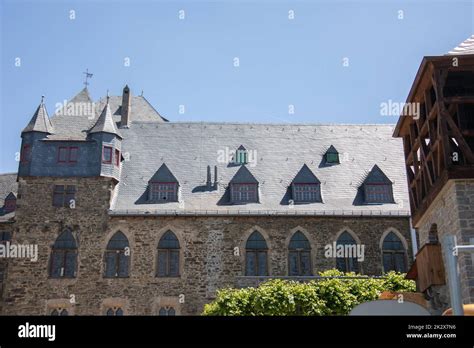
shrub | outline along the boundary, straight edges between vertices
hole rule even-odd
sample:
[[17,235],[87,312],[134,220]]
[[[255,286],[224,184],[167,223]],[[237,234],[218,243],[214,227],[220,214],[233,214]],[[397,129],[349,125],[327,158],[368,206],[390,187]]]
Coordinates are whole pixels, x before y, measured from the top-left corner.
[[[320,315],[347,315],[357,304],[378,299],[382,291],[414,292],[416,288],[414,281],[404,279],[404,274],[393,272],[386,273],[384,278],[368,278],[352,273],[344,273],[337,270],[329,270],[319,274],[324,277],[334,277],[306,282],[297,282],[289,280],[275,279],[264,282],[257,288],[250,288],[237,289],[229,288],[218,290],[216,298],[213,302],[205,305],[203,315],[238,316],[280,316],[301,315],[305,316]],[[347,279],[348,276],[356,278]]]

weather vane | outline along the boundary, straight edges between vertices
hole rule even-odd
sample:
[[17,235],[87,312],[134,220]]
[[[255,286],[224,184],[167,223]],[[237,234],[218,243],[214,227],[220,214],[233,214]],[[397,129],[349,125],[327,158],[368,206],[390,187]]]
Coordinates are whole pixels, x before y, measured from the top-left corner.
[[86,88],[89,84],[88,81],[89,78],[92,78],[93,74],[88,72],[88,69],[85,70],[87,71],[82,73],[86,75],[85,78],[84,86],[85,84]]

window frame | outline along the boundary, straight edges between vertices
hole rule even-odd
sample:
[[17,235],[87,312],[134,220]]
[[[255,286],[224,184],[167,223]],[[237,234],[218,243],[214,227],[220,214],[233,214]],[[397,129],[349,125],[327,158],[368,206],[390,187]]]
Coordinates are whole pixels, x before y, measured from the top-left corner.
[[[170,230],[168,230],[161,236],[158,242],[156,258],[156,272],[155,276],[158,278],[177,278],[181,277],[181,244],[178,238],[175,233]],[[165,237],[170,232],[178,244],[178,247],[160,247],[160,244]],[[175,275],[171,273],[171,269],[172,253],[177,254],[176,263],[175,267],[177,271]],[[160,255],[165,255],[165,269],[164,274],[160,274],[160,265],[161,267],[160,259]]]
[[[382,268],[384,273],[390,272],[390,271],[394,270],[398,272],[406,273],[408,270],[408,255],[407,250],[401,238],[395,232],[391,231],[386,234],[382,241]],[[384,245],[386,240],[392,233],[398,240],[401,245],[401,249],[385,248]],[[395,255],[401,255],[403,262],[403,268],[400,272],[393,266],[396,266]],[[385,255],[388,255],[390,258],[390,269],[388,270],[385,269]]]
[[[288,275],[292,277],[298,277],[313,276],[313,270],[312,249],[311,244],[309,240],[304,233],[300,231],[296,231],[292,236],[289,241],[288,248]],[[293,239],[297,233],[301,233],[305,239],[308,244],[308,248],[299,248],[291,247],[291,243],[293,242]],[[303,269],[302,265],[303,255],[306,255],[309,261],[309,274],[303,274],[302,269]],[[292,274],[291,267],[291,256],[296,254],[297,266],[297,274]]]
[[[103,145],[102,150],[102,164],[112,164],[113,158],[113,147],[108,145]],[[110,157],[109,159],[106,159],[105,155],[107,150],[108,153],[109,151]]]
[[[267,242],[264,236],[258,231],[253,231],[248,237],[246,241],[245,248],[245,276],[268,276],[269,274],[268,246]],[[262,238],[257,241],[266,243],[264,248],[250,248],[248,244],[249,244],[250,239],[256,232]],[[264,253],[265,263],[265,274],[260,274],[260,267],[259,254]],[[254,269],[249,273],[248,263],[248,259],[252,254],[255,258]],[[254,274],[249,274],[252,273]]]
[[[292,198],[295,203],[322,203],[321,190],[321,185],[318,183],[292,183]],[[304,194],[307,193],[310,197],[315,194],[315,200],[309,199],[304,199]],[[304,187],[315,188],[307,191],[300,189]],[[300,194],[302,199],[298,199]]]
[[[258,184],[256,183],[231,183],[231,202],[235,204],[252,203],[259,203]],[[253,188],[252,190],[248,190],[244,191],[240,190],[245,187],[249,188]],[[248,197],[248,199],[242,199],[243,194],[246,194]],[[251,200],[250,198],[250,194],[254,195]],[[239,195],[238,199],[236,199],[237,195]]]
[[114,162],[115,166],[119,167],[120,165],[120,150],[116,149],[115,149],[114,153],[115,157],[115,161]]
[[[171,202],[178,202],[178,183],[174,182],[161,182],[153,181],[149,183],[150,189],[150,200],[154,202],[164,202],[162,203]],[[160,186],[172,186],[172,189],[160,189]],[[168,199],[163,199],[162,197],[166,191]],[[169,194],[172,193],[171,200]],[[154,196],[157,195],[157,197]]]
[[21,151],[20,156],[20,163],[28,163],[30,162],[31,154],[31,145],[29,144],[24,144]]
[[[75,164],[78,162],[79,152],[79,147],[77,146],[69,146],[61,145],[57,147],[57,163],[62,164]],[[62,155],[61,157],[62,152],[64,152],[64,159],[62,159]],[[74,152],[74,156],[72,155]]]
[[[130,278],[130,265],[131,255],[130,245],[128,239],[122,231],[118,231],[112,235],[107,244],[104,254],[104,278],[114,279],[115,278]],[[125,247],[121,249],[110,248],[109,245],[112,240],[119,232],[124,235],[126,239]],[[115,268],[113,274],[115,275],[109,275],[107,271],[108,271],[109,267],[109,255],[112,255],[114,258],[114,262]],[[127,263],[126,272],[123,272],[122,267],[122,263],[120,262],[124,257]],[[125,254],[127,248],[129,248],[130,254],[128,255]]]
[[[393,188],[391,183],[364,183],[364,199],[366,204],[379,204],[394,203],[393,192]],[[376,188],[381,187],[385,189],[386,187],[386,192],[380,193],[368,192],[372,189]],[[386,194],[386,199],[377,199],[381,194],[384,198]],[[369,199],[370,196],[374,197],[374,194],[378,196],[374,199]]]
[[[75,185],[66,185],[62,184],[64,185],[54,185],[53,190],[53,196],[52,203],[53,207],[59,208],[64,207],[69,208],[70,206],[70,201],[73,200],[76,202],[76,194],[77,190]],[[55,204],[56,202],[56,198],[59,197],[58,199],[63,203],[60,204]],[[62,189],[58,189],[61,188],[62,186]]]
[[[49,265],[48,270],[49,270],[48,274],[49,278],[54,279],[73,279],[77,277],[78,263],[78,251],[77,242],[71,231],[66,230],[57,236],[55,241],[51,249],[50,256]],[[66,233],[70,233],[73,242],[75,247],[60,248],[54,247],[59,238]],[[68,275],[69,272],[66,272],[67,267],[68,263],[68,256],[72,254],[74,257],[74,262],[72,271],[72,275]],[[61,256],[60,261],[60,270],[59,275],[55,275],[54,271],[56,267],[55,260],[57,255]]]

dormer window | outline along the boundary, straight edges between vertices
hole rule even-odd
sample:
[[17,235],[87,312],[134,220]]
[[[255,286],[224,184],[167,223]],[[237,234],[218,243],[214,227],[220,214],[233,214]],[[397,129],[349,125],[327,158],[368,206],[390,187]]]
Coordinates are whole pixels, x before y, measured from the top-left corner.
[[326,164],[338,164],[340,163],[339,158],[339,154],[338,152],[332,144],[328,149],[325,154],[325,160]]
[[321,196],[320,181],[313,173],[305,163],[293,180],[291,185],[292,193],[292,198],[295,203],[307,203],[320,202],[322,201]]
[[178,202],[178,195],[179,183],[175,176],[171,172],[165,164],[163,164],[152,177],[149,182],[149,192],[148,199],[153,203]]
[[230,191],[230,203],[236,204],[255,203],[259,202],[258,186],[258,182],[244,164],[237,172],[234,176],[229,183]]
[[244,146],[242,144],[236,151],[235,158],[234,162],[237,164],[244,165],[248,163],[248,153]]
[[365,203],[369,204],[373,204],[394,203],[392,183],[379,167],[375,164],[374,166],[368,175],[363,184],[363,188]]
[[151,182],[150,185],[151,192],[150,195],[152,201],[169,202],[177,202],[177,183],[171,183]]
[[235,183],[231,185],[231,193],[232,199],[231,197],[233,203],[258,203],[258,185],[251,183]]

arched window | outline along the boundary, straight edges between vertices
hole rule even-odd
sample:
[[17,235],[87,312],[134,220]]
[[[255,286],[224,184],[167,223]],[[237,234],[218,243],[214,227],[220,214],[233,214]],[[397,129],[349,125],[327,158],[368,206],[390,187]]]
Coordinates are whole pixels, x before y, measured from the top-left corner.
[[106,315],[109,316],[123,316],[123,312],[122,308],[118,307],[113,307],[115,308],[110,308],[106,311]]
[[54,309],[51,313],[51,316],[68,316],[68,311],[66,309],[56,308],[58,309]]
[[308,276],[312,275],[311,258],[311,247],[309,242],[302,232],[298,231],[293,235],[290,241],[289,246],[289,276]]
[[106,248],[105,257],[105,277],[128,277],[129,273],[129,268],[130,252],[129,243],[127,238],[122,232],[118,231],[112,237],[109,241]]
[[176,314],[175,309],[172,307],[168,307],[168,306],[166,307],[161,307],[159,311],[159,316],[175,316]]
[[437,224],[435,223],[431,225],[429,232],[428,238],[428,242],[432,244],[436,244],[439,243]]
[[404,246],[402,242],[398,236],[394,233],[390,231],[385,238],[382,245],[383,260],[383,264],[384,272],[388,272],[393,270],[399,272],[406,272],[406,251]]
[[179,242],[177,238],[173,232],[167,231],[162,237],[159,242],[158,246],[157,269],[157,277],[179,277],[179,259],[180,247]]
[[258,231],[254,231],[247,240],[246,245],[246,276],[267,276],[268,274],[267,249],[268,250],[266,241]]
[[336,256],[340,245],[344,247],[344,257],[337,257],[336,260],[337,269],[343,272],[359,272],[358,261],[355,253],[357,252],[356,246],[357,244],[355,240],[349,232],[346,231],[341,234],[337,240],[336,247],[337,247]]
[[50,261],[50,277],[55,278],[74,278],[76,274],[77,260],[77,244],[70,230],[66,230],[57,238],[53,246]]

